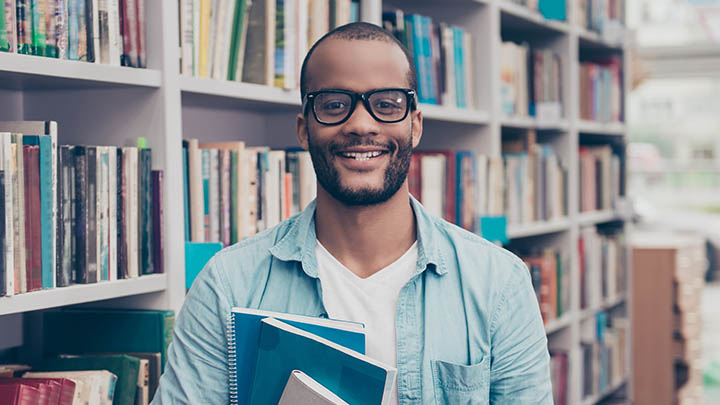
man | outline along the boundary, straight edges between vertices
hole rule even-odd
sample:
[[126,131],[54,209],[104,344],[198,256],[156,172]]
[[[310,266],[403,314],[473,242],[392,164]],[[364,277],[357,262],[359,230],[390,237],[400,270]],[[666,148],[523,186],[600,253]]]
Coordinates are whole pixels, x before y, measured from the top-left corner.
[[302,113],[297,116],[296,131],[300,144],[311,153],[319,185],[316,201],[303,212],[272,229],[219,252],[208,264],[194,284],[179,315],[167,367],[153,403],[219,404],[228,402],[225,320],[232,306],[236,306],[359,321],[367,325],[367,354],[399,369],[392,403],[486,403],[507,404],[552,403],[546,335],[527,269],[517,257],[475,235],[426,213],[422,206],[409,195],[406,178],[412,150],[420,141],[424,122],[415,102],[416,76],[411,56],[397,40],[379,27],[356,22],[333,31],[316,43],[304,61],[301,77]]

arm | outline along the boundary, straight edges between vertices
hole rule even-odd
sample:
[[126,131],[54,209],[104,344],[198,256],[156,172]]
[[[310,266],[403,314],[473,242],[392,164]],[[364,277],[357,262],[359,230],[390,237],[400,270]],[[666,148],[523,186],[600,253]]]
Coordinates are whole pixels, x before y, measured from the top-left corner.
[[173,340],[168,349],[168,360],[157,391],[152,402],[153,405],[170,404],[215,404],[228,403],[228,375],[227,366],[226,319],[231,307],[230,296],[227,290],[228,282],[224,274],[217,267],[218,260],[211,259],[194,283],[186,298],[175,325]]
[[536,296],[532,287],[529,273],[525,265],[518,261],[508,277],[492,319],[490,328],[492,345],[491,354],[491,375],[490,398],[492,404],[553,404],[549,367],[549,355],[547,347],[547,339]]

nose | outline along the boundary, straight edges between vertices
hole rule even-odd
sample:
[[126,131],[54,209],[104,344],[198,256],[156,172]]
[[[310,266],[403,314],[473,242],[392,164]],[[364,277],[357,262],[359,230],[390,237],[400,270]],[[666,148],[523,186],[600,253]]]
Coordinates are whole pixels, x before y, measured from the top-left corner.
[[346,122],[342,125],[342,131],[344,135],[364,136],[367,135],[377,135],[379,131],[379,123],[375,120],[367,109],[364,103],[360,100],[358,100],[356,107]]

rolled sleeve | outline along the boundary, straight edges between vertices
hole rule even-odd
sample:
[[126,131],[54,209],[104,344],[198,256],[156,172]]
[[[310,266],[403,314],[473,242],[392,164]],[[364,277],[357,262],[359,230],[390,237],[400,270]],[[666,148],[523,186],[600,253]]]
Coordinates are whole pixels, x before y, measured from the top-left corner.
[[547,339],[536,296],[533,290],[528,270],[522,262],[518,262],[511,270],[493,316],[490,329],[492,342],[490,399],[492,404],[553,404],[549,365],[549,355],[547,347]]
[[186,298],[175,325],[173,339],[168,350],[168,362],[151,405],[170,404],[227,404],[229,399],[227,361],[226,319],[231,307],[229,296],[226,292],[228,283],[214,258],[206,266],[196,280]]

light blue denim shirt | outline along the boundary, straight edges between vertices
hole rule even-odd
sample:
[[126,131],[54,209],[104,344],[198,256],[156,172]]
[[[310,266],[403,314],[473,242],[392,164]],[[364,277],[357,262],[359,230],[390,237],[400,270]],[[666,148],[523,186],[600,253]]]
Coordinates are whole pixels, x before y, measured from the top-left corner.
[[[482,238],[427,213],[419,202],[410,197],[416,220],[418,244],[418,257],[415,275],[400,291],[396,309],[398,396],[400,404],[436,403],[441,404],[552,404],[547,340],[538,305],[527,268],[519,258]],[[311,203],[306,210],[271,229],[223,250],[211,259],[194,283],[178,316],[165,370],[152,404],[227,404],[229,398],[228,389],[226,319],[231,307],[237,306],[322,317],[326,317],[315,255],[316,239],[314,219],[315,203]]]

